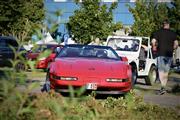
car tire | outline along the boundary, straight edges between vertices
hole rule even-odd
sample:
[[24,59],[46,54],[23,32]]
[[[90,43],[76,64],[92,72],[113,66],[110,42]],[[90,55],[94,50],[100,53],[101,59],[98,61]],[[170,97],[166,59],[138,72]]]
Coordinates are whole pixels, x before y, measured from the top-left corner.
[[145,81],[147,85],[154,85],[157,79],[157,68],[155,66],[151,66],[150,70],[147,77],[145,77]]

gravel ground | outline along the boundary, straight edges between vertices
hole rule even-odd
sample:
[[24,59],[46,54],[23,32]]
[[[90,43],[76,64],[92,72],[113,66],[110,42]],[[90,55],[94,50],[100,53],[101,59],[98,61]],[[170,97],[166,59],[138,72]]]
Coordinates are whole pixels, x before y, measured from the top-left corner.
[[[138,79],[138,83],[135,86],[135,91],[137,95],[142,95],[144,99],[145,102],[159,105],[167,107],[175,107],[180,106],[180,78],[175,77],[171,76],[168,81],[167,85],[168,93],[167,93],[163,95],[156,95],[156,93],[160,88],[160,83],[159,81],[156,85],[152,86],[149,86],[145,85],[145,83],[143,79]],[[176,86],[176,90],[175,88]]]

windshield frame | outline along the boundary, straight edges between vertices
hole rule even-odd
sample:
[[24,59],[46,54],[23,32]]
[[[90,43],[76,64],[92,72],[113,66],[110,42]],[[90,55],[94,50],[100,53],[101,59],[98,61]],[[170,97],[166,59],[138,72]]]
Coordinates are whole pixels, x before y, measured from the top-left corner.
[[81,55],[75,56],[73,57],[80,58],[86,58],[90,59],[88,58],[97,59],[105,59],[118,60],[122,60],[122,59],[115,51],[115,50],[110,47],[106,46],[91,45],[83,45],[78,44],[74,45],[68,45],[64,46],[57,56],[56,58],[72,58],[72,56],[64,56],[62,55],[64,50],[68,49],[68,47],[73,47],[71,48],[75,47],[73,48],[78,48],[82,50],[81,52],[83,52],[83,50],[91,48],[90,49],[108,50],[112,52],[116,58],[104,57],[106,58],[94,56],[87,56],[83,55],[85,56]]

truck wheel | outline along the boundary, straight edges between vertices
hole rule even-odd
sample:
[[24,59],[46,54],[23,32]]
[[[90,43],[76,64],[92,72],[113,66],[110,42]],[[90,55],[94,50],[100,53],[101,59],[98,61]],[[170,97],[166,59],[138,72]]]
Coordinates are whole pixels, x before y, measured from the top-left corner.
[[147,77],[145,77],[145,81],[147,85],[154,85],[156,81],[157,77],[157,70],[155,66],[151,66],[150,70]]
[[132,88],[134,86],[137,81],[137,69],[134,67],[132,67]]

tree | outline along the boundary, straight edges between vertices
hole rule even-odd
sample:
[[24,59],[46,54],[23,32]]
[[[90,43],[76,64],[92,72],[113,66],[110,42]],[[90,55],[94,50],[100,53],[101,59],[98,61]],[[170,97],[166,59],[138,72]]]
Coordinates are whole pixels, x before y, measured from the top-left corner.
[[28,35],[26,36],[31,36],[32,32],[33,32],[33,28],[37,27],[42,24],[45,15],[44,4],[44,0],[1,0],[0,9],[0,34],[7,35],[17,35],[22,33],[26,33]]
[[171,22],[171,26],[173,29],[178,35],[179,43],[180,41],[180,13],[179,15],[180,11],[180,1],[178,0],[173,0],[175,1],[171,2],[172,8],[169,8],[169,17]]
[[153,22],[155,23],[155,27],[154,30],[157,30],[161,28],[162,27],[162,23],[163,21],[168,19],[168,13],[169,15],[168,11],[169,13],[168,8],[168,7],[166,3],[158,3],[160,4],[156,4],[154,14],[155,12],[154,17],[154,21]]
[[133,25],[132,26],[132,35],[143,36],[151,36],[152,33],[156,30],[160,28],[161,26],[162,21],[168,18],[168,9],[165,3],[161,3],[161,4],[156,3],[152,0],[151,0],[148,2],[145,0],[137,0],[134,8],[130,6],[129,7],[129,11],[133,14],[134,20],[135,20]]
[[154,19],[153,17],[154,15],[152,14],[154,14],[152,10],[153,9],[148,9],[148,6],[145,1],[138,0],[135,4],[135,7],[134,8],[129,6],[129,11],[133,14],[134,20],[135,20],[133,25],[132,26],[132,33],[130,34],[140,36],[146,36],[150,35],[155,25],[153,22],[150,22]]
[[[86,44],[92,41],[97,37],[101,39],[101,40],[108,37],[107,36],[111,34],[116,30],[122,28],[122,24],[118,22],[119,23],[113,23],[113,10],[117,7],[117,3],[112,3],[109,8],[106,4],[101,3],[100,0],[83,0],[82,2],[78,2],[78,0],[76,0],[76,4],[80,6],[81,7],[77,10],[75,10],[74,15],[69,18],[69,22],[67,23],[67,27],[70,32],[70,34],[74,35],[76,42]],[[117,27],[118,26],[120,27]]]

